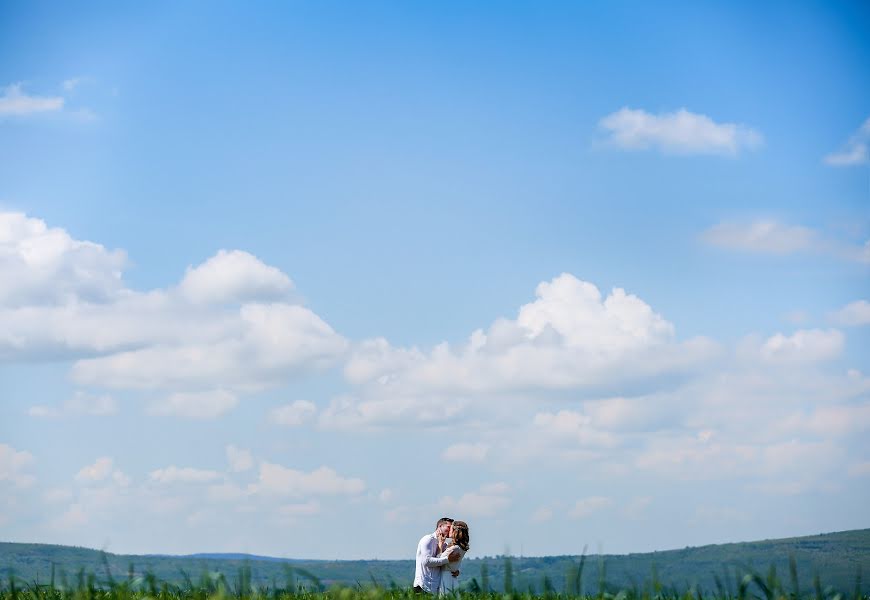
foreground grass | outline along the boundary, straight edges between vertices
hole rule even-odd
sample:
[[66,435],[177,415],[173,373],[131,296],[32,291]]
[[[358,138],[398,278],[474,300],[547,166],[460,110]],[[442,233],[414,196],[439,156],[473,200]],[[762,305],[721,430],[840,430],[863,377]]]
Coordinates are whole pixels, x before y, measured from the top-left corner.
[[[183,584],[162,581],[152,574],[135,575],[131,564],[129,576],[120,581],[112,577],[106,564],[105,577],[79,571],[72,581],[62,572],[56,576],[53,568],[48,582],[22,581],[11,572],[5,580],[0,581],[0,600],[407,600],[424,598],[405,588],[393,584],[389,587],[379,586],[376,581],[358,583],[353,587],[336,586],[326,589],[318,578],[306,570],[287,566],[285,581],[266,586],[252,584],[250,567],[241,568],[231,580],[219,572],[205,572],[195,582],[182,570]],[[717,575],[715,590],[703,590],[694,586],[677,587],[661,584],[654,569],[648,581],[623,589],[615,589],[605,582],[603,569],[594,593],[583,593],[583,559],[566,578],[564,590],[556,590],[546,576],[537,586],[528,583],[525,590],[515,589],[511,561],[508,557],[505,561],[503,579],[497,586],[491,586],[485,570],[480,580],[474,578],[462,584],[458,590],[444,595],[460,600],[870,600],[870,596],[863,594],[860,571],[856,577],[854,588],[850,591],[836,590],[823,584],[818,574],[813,579],[812,589],[800,590],[795,561],[791,559],[788,582],[781,581],[773,565],[765,575],[751,570],[744,573],[735,573],[725,581]]]

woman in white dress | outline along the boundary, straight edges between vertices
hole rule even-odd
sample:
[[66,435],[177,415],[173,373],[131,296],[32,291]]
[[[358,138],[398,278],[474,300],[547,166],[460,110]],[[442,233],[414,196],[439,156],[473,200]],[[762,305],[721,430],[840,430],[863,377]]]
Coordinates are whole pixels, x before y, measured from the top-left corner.
[[458,550],[459,554],[459,558],[442,567],[446,571],[448,571],[454,576],[450,577],[442,577],[442,593],[451,593],[455,590],[461,562],[463,558],[470,548],[470,537],[467,523],[463,521],[453,521],[449,537],[444,540],[443,549],[440,556],[445,557],[449,556],[454,550]]

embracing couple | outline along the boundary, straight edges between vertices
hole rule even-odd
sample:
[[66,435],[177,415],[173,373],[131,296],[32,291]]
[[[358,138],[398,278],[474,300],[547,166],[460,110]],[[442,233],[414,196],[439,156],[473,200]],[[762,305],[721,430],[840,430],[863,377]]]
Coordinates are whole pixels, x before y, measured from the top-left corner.
[[460,575],[459,567],[462,559],[469,548],[470,537],[467,523],[445,517],[438,520],[435,531],[424,536],[418,544],[416,555],[416,567],[414,583],[414,591],[418,593],[424,592],[434,594],[442,590],[442,577],[445,571],[449,571],[454,579]]

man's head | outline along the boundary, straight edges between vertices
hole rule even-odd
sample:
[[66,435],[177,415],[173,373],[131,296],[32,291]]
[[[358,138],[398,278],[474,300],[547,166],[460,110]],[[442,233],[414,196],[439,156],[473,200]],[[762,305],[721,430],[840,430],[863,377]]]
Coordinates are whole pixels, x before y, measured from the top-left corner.
[[454,519],[448,517],[444,517],[439,519],[436,525],[436,533],[443,537],[445,537],[449,535],[451,528]]

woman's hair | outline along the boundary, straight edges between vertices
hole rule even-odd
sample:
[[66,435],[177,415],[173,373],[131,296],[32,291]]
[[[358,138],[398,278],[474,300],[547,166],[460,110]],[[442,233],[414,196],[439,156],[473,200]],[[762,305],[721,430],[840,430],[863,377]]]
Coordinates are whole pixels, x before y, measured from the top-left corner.
[[470,546],[470,537],[467,523],[463,521],[454,521],[452,525],[452,536],[454,543],[467,552]]

